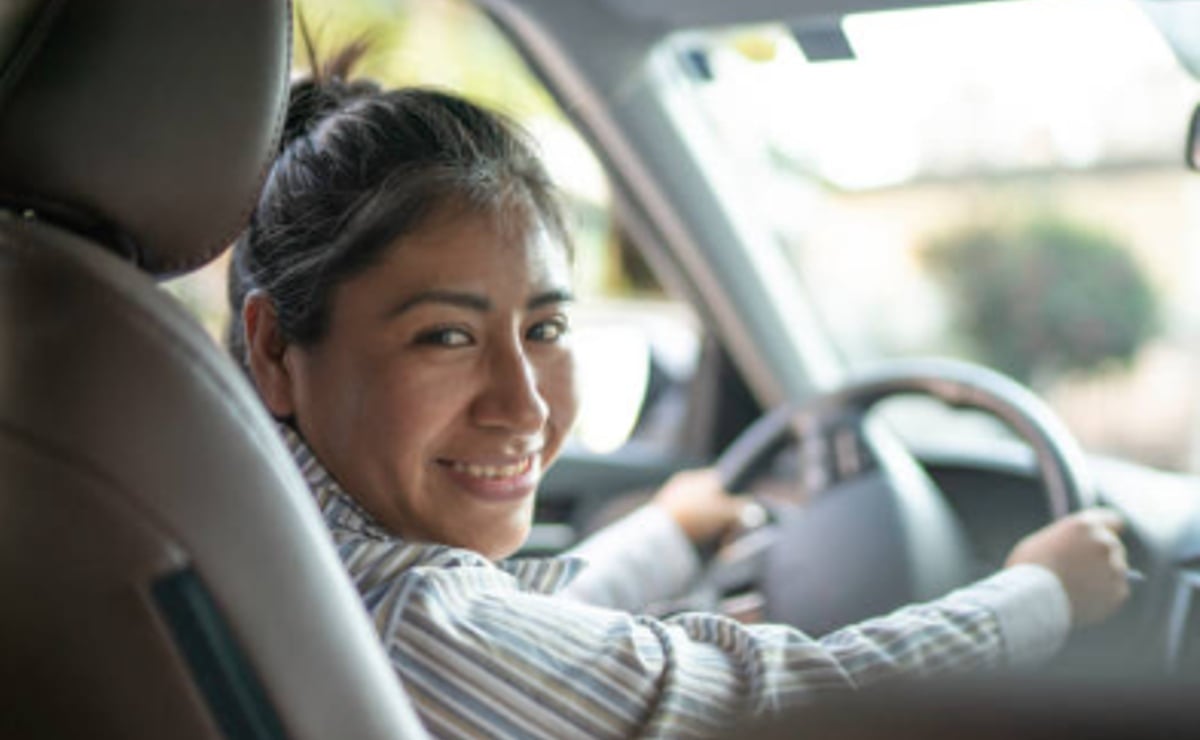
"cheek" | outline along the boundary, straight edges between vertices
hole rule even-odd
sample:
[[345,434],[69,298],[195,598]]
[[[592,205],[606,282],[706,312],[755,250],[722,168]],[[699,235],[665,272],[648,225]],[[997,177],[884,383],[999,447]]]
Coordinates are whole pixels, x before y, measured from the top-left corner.
[[395,475],[394,466],[403,460],[402,469],[411,476],[413,461],[423,454],[431,438],[444,429],[455,402],[453,384],[449,384],[437,373],[384,357],[374,358],[366,357],[359,354],[360,361],[343,373],[312,379],[318,383],[313,392],[323,398],[325,431],[333,443],[344,449],[356,468],[371,466],[373,476],[381,475],[383,469],[389,477]]
[[363,390],[359,399],[360,413],[355,415],[356,425],[346,429],[339,443],[351,458],[346,463],[352,467],[357,477],[349,479],[356,496],[365,507],[390,529],[404,536],[426,539],[440,537],[430,523],[441,521],[441,506],[429,486],[428,475],[434,460],[445,451],[444,444],[461,430],[464,382],[447,382],[446,374],[422,373],[420,369],[405,368],[388,373],[386,383],[380,375]]
[[367,394],[365,400],[368,405],[364,415],[372,417],[378,421],[379,433],[387,436],[400,448],[396,452],[418,455],[431,439],[438,437],[462,414],[463,391],[469,384],[459,381],[450,373],[430,373],[410,368],[398,368],[386,373],[384,378],[374,384],[374,392]]
[[348,368],[338,363],[330,361],[328,353],[314,351],[296,355],[296,360],[289,365],[292,375],[294,391],[294,414],[304,434],[310,441],[327,437],[340,438],[357,423],[353,416],[359,406],[357,399],[361,385],[353,379],[352,367]]
[[574,360],[574,354],[567,350],[564,356],[547,369],[543,376],[542,389],[543,396],[549,407],[552,433],[555,437],[552,441],[556,449],[560,446],[573,425],[577,416],[579,405],[578,389],[576,383]]

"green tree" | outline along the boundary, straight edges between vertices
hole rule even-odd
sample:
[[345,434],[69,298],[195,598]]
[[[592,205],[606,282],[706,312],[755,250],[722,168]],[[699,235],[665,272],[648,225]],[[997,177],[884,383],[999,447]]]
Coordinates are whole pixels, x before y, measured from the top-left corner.
[[1057,216],[1041,216],[1010,227],[968,227],[932,240],[923,253],[934,275],[942,281],[955,309],[955,323],[982,361],[1028,383],[1046,381],[1065,372],[1095,372],[1113,361],[1127,362],[1158,327],[1158,307],[1152,287],[1127,247],[1109,235]]

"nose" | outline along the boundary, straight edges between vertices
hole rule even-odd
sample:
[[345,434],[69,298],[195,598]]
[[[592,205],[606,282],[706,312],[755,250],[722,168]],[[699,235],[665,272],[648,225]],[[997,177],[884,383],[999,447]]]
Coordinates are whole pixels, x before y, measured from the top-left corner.
[[524,349],[519,346],[496,348],[488,355],[485,371],[487,376],[481,392],[474,403],[473,414],[476,422],[482,426],[527,434],[539,433],[546,424],[549,413],[549,406],[538,385],[537,369]]

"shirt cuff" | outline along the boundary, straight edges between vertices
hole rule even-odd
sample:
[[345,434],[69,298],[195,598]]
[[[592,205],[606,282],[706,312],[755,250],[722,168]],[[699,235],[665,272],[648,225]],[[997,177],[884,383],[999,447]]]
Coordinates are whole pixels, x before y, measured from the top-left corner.
[[1004,644],[1008,667],[1032,667],[1053,656],[1062,646],[1070,629],[1071,617],[1069,600],[1058,576],[1045,567],[1032,564],[1022,564],[1007,568],[965,590],[964,595],[994,613]]
[[700,572],[701,565],[691,542],[667,512],[657,505],[647,504],[607,526],[571,550],[568,554],[585,559],[589,565],[565,590],[567,595],[592,604],[633,611],[640,611],[655,602],[673,599],[684,593]]

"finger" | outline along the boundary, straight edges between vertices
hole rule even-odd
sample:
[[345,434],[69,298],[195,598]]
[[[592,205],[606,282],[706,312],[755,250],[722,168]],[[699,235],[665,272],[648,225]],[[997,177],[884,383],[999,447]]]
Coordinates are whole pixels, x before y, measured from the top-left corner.
[[1126,552],[1123,547],[1110,549],[1109,558],[1109,562],[1112,567],[1121,577],[1124,581],[1125,575],[1129,569]]
[[1096,542],[1101,544],[1110,549],[1123,549],[1123,545],[1117,533],[1110,529],[1099,526],[1094,526],[1089,529],[1089,536]]
[[1083,514],[1089,522],[1112,532],[1121,532],[1125,526],[1125,519],[1121,514],[1112,509],[1101,507],[1084,510]]

